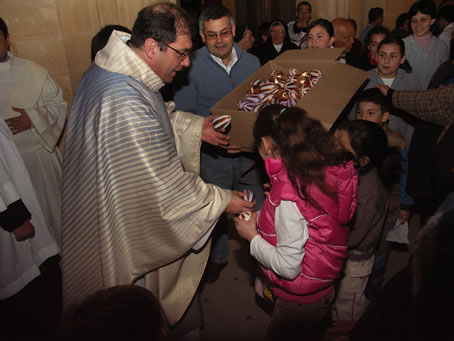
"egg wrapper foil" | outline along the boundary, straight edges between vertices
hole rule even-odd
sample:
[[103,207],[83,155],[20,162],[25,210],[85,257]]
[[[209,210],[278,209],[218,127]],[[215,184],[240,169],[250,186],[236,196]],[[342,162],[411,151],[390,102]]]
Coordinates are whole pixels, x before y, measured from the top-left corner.
[[252,82],[248,88],[246,96],[237,104],[237,109],[245,111],[258,111],[270,104],[280,104],[287,107],[292,107],[318,83],[322,76],[322,72],[317,69],[302,72],[292,67],[287,74],[281,71],[273,71],[266,81],[258,79]]
[[250,212],[241,212],[239,216],[239,220],[240,219],[244,221],[249,221],[251,219],[252,215],[252,213]]
[[246,193],[243,197],[244,200],[251,202],[255,200],[255,196],[253,192],[249,190],[248,189]]

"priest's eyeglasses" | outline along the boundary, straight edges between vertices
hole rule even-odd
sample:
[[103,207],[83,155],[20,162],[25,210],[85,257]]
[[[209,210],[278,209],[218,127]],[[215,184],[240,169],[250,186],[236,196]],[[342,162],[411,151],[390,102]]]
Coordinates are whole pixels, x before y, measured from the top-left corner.
[[165,43],[161,42],[159,42],[163,45],[169,48],[179,55],[181,61],[183,61],[190,55],[191,51],[192,50],[187,50],[184,52],[180,52],[180,51]]

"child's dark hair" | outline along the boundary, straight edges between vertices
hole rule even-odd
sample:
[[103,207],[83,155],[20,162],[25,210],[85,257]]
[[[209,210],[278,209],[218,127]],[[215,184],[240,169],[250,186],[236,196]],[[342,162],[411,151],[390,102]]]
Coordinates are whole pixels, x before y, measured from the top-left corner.
[[419,11],[423,14],[427,14],[431,16],[431,18],[435,18],[436,16],[436,6],[434,2],[432,1],[416,1],[411,7],[408,13],[410,17],[410,21]]
[[372,88],[365,90],[360,93],[357,102],[358,104],[362,102],[371,102],[375,104],[380,106],[382,113],[389,112],[389,107],[387,103],[386,98],[381,92],[378,88]]
[[[396,44],[399,48],[402,56],[406,55],[405,54],[405,45],[402,39],[396,35],[391,33],[392,34],[387,35],[380,43],[377,49],[378,53],[383,45]],[[412,71],[411,65],[409,63],[407,59],[406,59],[404,63],[399,66],[408,73],[411,73]]]
[[114,29],[115,30],[125,32],[131,34],[131,30],[128,28],[124,26],[120,25],[106,25],[92,38],[91,45],[91,61],[94,61],[95,58],[98,51],[99,51],[105,47]]
[[373,8],[371,8],[368,13],[368,19],[369,23],[373,22],[379,18],[379,17],[383,17],[384,12],[383,8],[377,7]]
[[318,120],[311,119],[304,110],[296,107],[287,108],[276,104],[268,106],[261,110],[255,123],[253,132],[256,144],[260,145],[262,137],[271,137],[278,149],[291,181],[299,196],[316,207],[322,208],[317,202],[317,198],[309,197],[307,190],[308,184],[314,184],[325,194],[334,197],[335,195],[325,181],[325,170],[326,166],[344,163],[345,154],[336,150],[333,137],[329,134]]
[[164,320],[160,305],[158,301],[151,292],[142,287],[130,285],[112,287],[99,291],[88,297],[78,306],[70,306],[65,314],[55,340],[76,341],[83,340],[92,341],[105,339],[114,341],[127,340],[160,340],[164,324]]
[[377,34],[381,34],[385,35],[385,36],[389,34],[389,30],[383,26],[374,26],[368,33],[366,39],[366,44],[369,44],[373,35]]
[[321,18],[315,20],[310,23],[307,29],[307,33],[309,33],[311,29],[317,26],[320,26],[325,29],[328,34],[329,34],[330,38],[334,36],[334,29],[332,23],[325,19]]
[[338,126],[337,130],[346,131],[349,136],[351,146],[355,153],[355,158],[357,167],[360,165],[359,160],[363,157],[369,157],[369,163],[365,166],[357,168],[359,173],[365,173],[374,167],[376,168],[381,179],[385,187],[389,187],[399,182],[400,176],[400,162],[401,158],[400,153],[397,148],[388,146],[388,142],[387,137],[383,129],[376,123],[364,120],[357,120],[351,121],[345,120]]
[[328,34],[330,38],[334,37],[334,28],[331,22],[325,19],[321,18],[320,18],[313,21],[309,24],[307,28],[307,32],[302,39],[303,43],[307,42],[309,33],[311,29],[317,26],[319,26],[325,29],[325,30]]
[[8,34],[8,29],[6,24],[4,20],[0,17],[0,30],[2,33],[4,37],[4,39],[7,39],[9,32]]
[[395,27],[397,29],[402,29],[404,26],[406,21],[409,20],[410,20],[409,14],[407,13],[402,13],[397,17]]

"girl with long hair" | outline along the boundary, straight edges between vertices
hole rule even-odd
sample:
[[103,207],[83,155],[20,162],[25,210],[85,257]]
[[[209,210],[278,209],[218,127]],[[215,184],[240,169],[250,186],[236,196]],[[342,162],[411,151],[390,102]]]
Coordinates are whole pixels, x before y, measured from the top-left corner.
[[357,174],[352,162],[345,163],[345,154],[341,151],[336,150],[333,137],[323,127],[319,121],[309,118],[305,111],[296,107],[289,108],[279,105],[270,105],[260,112],[254,125],[254,137],[260,154],[264,161],[271,184],[271,189],[260,212],[248,221],[235,218],[235,224],[240,236],[250,241],[250,253],[258,260],[266,286],[270,288],[275,305],[270,326],[267,333],[269,339],[288,339],[297,332],[305,331],[305,339],[314,340],[320,336],[320,323],[328,312],[330,305],[334,298],[334,281],[339,278],[341,269],[347,254],[347,245],[349,230],[347,224],[355,212],[357,189]]

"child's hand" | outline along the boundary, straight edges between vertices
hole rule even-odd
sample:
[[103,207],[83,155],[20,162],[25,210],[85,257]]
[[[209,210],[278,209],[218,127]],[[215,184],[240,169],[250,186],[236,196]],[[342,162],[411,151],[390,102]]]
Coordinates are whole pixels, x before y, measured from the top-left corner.
[[266,183],[263,185],[265,197],[266,195],[268,198],[269,194],[269,193],[271,189],[271,185],[270,183]]
[[257,231],[257,217],[256,213],[252,213],[251,218],[248,222],[237,217],[234,218],[234,223],[237,231],[240,236],[241,237],[249,241],[250,241],[258,234]]
[[403,224],[408,220],[410,213],[408,210],[405,210],[401,209],[399,213],[399,220],[400,224]]
[[24,241],[28,239],[33,238],[35,231],[34,227],[31,223],[30,221],[26,221],[20,226],[16,228],[13,232],[17,241]]

